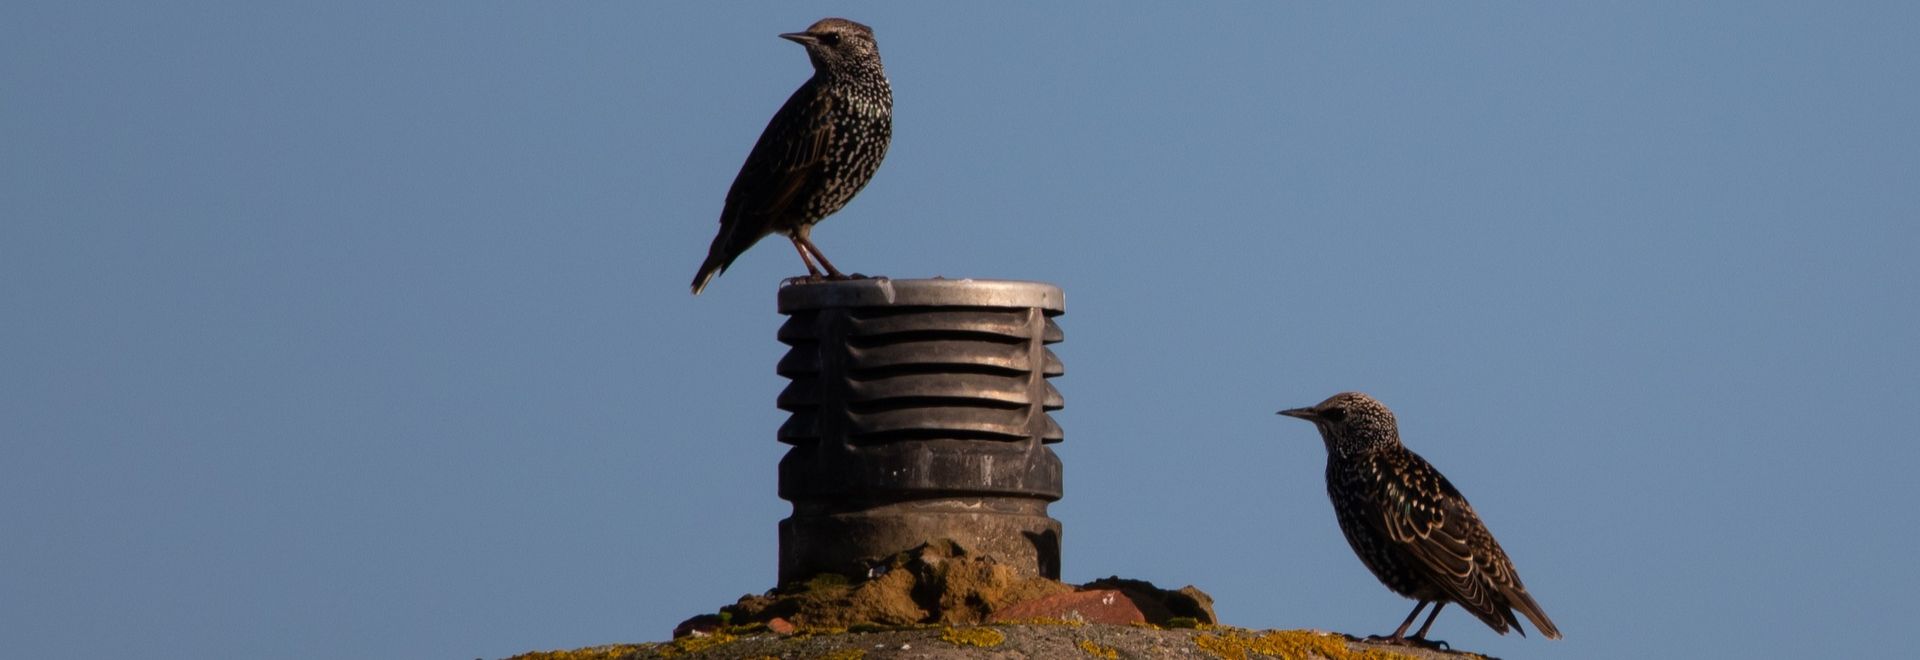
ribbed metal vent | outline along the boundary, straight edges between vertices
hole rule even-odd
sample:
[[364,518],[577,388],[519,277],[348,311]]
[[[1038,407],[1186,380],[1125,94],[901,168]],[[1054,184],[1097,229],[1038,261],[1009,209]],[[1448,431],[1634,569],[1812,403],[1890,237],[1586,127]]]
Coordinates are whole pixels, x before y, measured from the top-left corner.
[[[1031,571],[1057,573],[1058,523],[1045,516],[1045,504],[1062,496],[1060,460],[1044,444],[1062,441],[1064,434],[1048,413],[1063,406],[1062,396],[1047,379],[1065,371],[1048,346],[1064,338],[1053,317],[1065,311],[1060,289],[1041,283],[963,280],[858,280],[790,285],[780,291],[780,311],[790,316],[777,336],[790,347],[777,372],[792,381],[778,399],[778,407],[792,413],[777,438],[793,447],[781,464],[780,496],[795,503],[795,516],[782,524],[782,580],[801,579],[818,572],[856,572],[860,563],[945,537],[980,551],[1014,555],[1002,559],[1032,562]],[[811,529],[843,537],[855,518],[868,534],[885,527],[880,539],[831,539],[832,551],[822,552],[824,539],[794,538],[789,532]],[[1011,534],[1011,539],[981,537],[994,529]],[[1035,550],[1036,545],[1052,545],[1051,558]],[[1001,516],[999,523],[986,525],[979,516]],[[953,512],[969,510],[968,520],[954,518]],[[1047,535],[1043,544],[1028,535]]]
[[[835,309],[796,311],[780,332],[779,339],[793,348],[779,364],[778,374],[794,380],[778,399],[779,408],[795,414],[780,432],[781,441],[795,445],[817,442],[822,436],[821,409],[826,402],[830,414],[845,411],[846,419],[827,421],[828,428],[842,422],[847,439],[858,445],[902,439],[956,438],[1016,441],[1034,438],[1057,443],[1063,434],[1046,412],[1062,407],[1061,395],[1044,379],[1064,372],[1059,360],[1041,344],[1059,341],[1060,329],[1038,309],[898,307],[882,309]],[[821,378],[832,357],[840,357],[841,378]],[[833,350],[844,350],[844,356],[823,356]]]

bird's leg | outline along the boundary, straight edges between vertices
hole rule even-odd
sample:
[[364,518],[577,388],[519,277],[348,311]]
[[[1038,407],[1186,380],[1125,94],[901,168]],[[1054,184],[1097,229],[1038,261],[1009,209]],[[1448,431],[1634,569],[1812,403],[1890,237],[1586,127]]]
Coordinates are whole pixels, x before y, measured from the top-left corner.
[[[1385,639],[1390,642],[1398,642],[1404,639],[1404,634],[1411,624],[1426,607],[1430,601],[1424,600],[1420,600],[1414,609],[1403,622],[1394,632],[1394,633]],[[1436,614],[1439,607],[1435,609]],[[1424,627],[1421,632],[1424,633]]]
[[816,279],[820,278],[821,274],[814,264],[802,242],[804,240],[796,235],[790,235],[790,239],[802,259],[804,264],[809,272],[809,278]]
[[1430,628],[1438,614],[1447,602],[1443,600],[1437,603],[1420,629],[1413,637],[1413,639],[1432,644],[1442,646],[1446,646],[1445,642],[1435,642],[1427,640],[1426,636]]
[[803,246],[806,250],[811,251],[813,256],[828,273],[827,279],[850,279],[834,267],[819,248],[811,242],[809,237],[801,233],[796,239],[797,243]]

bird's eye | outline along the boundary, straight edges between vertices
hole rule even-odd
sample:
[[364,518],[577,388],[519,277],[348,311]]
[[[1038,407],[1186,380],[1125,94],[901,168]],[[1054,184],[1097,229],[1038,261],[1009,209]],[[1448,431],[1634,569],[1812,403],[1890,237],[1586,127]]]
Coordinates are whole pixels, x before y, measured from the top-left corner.
[[835,33],[826,33],[818,37],[818,41],[823,44],[829,46],[835,46],[839,45],[841,38],[839,34]]
[[1324,419],[1331,422],[1341,422],[1346,416],[1346,410],[1336,408],[1320,411],[1320,416]]

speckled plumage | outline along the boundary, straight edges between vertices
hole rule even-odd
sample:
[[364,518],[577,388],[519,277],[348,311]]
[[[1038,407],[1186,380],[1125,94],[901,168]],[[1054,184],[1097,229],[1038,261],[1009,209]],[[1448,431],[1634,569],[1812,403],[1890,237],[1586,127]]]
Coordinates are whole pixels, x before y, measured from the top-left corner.
[[740,255],[770,233],[781,232],[792,241],[811,275],[819,276],[815,260],[834,278],[844,277],[809,239],[811,226],[841,209],[866,185],[878,169],[890,144],[892,96],[870,27],[840,18],[826,18],[815,23],[804,32],[779,35],[804,45],[815,70],[813,76],[794,93],[770,121],[729,189],[716,237],[691,286],[696,296]]
[[1410,639],[1423,641],[1438,612],[1448,603],[1457,603],[1503,635],[1511,628],[1525,634],[1512,610],[1520,610],[1546,638],[1559,639],[1560,632],[1527,592],[1508,557],[1461,493],[1431,464],[1401,444],[1392,412],[1366,394],[1350,392],[1334,396],[1313,407],[1284,410],[1279,413],[1313,422],[1320,431],[1328,453],[1327,487],[1340,527],[1357,556],[1392,591],[1420,602],[1389,640],[1401,640],[1410,624],[1429,603],[1437,603],[1422,628]]

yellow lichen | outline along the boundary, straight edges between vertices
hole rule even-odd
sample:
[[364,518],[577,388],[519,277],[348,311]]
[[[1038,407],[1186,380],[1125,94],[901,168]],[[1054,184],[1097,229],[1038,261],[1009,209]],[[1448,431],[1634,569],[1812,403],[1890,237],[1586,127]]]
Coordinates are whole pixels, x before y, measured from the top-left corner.
[[1090,640],[1082,640],[1077,644],[1081,650],[1091,656],[1097,658],[1101,658],[1105,660],[1118,660],[1119,655],[1117,649],[1113,647],[1102,646]]
[[1288,631],[1270,631],[1257,636],[1239,630],[1225,630],[1218,634],[1202,634],[1195,637],[1194,642],[1198,647],[1228,660],[1245,660],[1254,655],[1292,659],[1323,658],[1327,660],[1405,660],[1411,656],[1374,649],[1355,651],[1349,648],[1343,638],[1334,635],[1302,630]]
[[820,660],[863,660],[866,653],[865,649],[857,648],[849,648],[830,652],[824,655],[820,656]]
[[831,592],[844,590],[850,586],[850,582],[848,578],[842,575],[833,573],[823,573],[815,576],[806,581],[805,590],[816,592],[824,591]]
[[724,626],[721,630],[730,635],[739,636],[770,632],[770,629],[766,623],[755,622],[742,625],[732,626]]
[[613,660],[632,656],[644,649],[650,648],[655,645],[620,644],[569,650],[531,652],[515,656],[508,660]]
[[736,637],[724,632],[716,632],[711,634],[702,636],[696,635],[682,637],[658,649],[661,657],[670,657],[707,650],[735,641]]
[[998,631],[991,628],[981,627],[955,628],[949,627],[944,629],[940,639],[947,642],[962,646],[995,647],[1005,642],[1005,635]]

